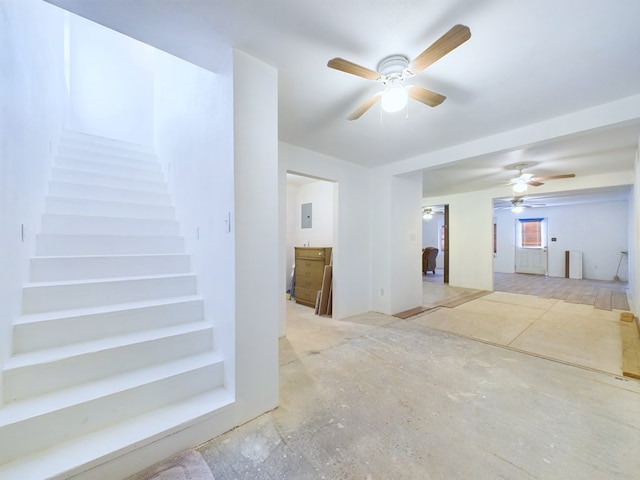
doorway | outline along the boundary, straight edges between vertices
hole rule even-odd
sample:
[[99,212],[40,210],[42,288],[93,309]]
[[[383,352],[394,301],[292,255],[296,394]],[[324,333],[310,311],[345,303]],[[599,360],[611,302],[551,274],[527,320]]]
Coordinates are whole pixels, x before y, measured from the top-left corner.
[[423,256],[432,256],[432,249],[437,249],[437,255],[432,259],[423,259],[423,280],[433,283],[449,283],[449,204],[427,206],[423,207],[422,233],[422,242]]
[[[325,274],[324,266],[333,264],[334,244],[336,228],[337,182],[330,181],[287,171],[286,180],[286,253],[285,257],[286,291],[288,300],[297,303],[296,286],[305,294],[303,305],[314,313],[315,297],[316,292],[324,289]],[[308,259],[307,263],[311,263],[304,285],[296,281],[295,275],[296,265],[296,250],[300,256],[306,251],[317,255],[322,252],[322,265],[317,264],[316,258]],[[331,277],[327,281],[330,287]],[[333,295],[331,301],[333,305]]]

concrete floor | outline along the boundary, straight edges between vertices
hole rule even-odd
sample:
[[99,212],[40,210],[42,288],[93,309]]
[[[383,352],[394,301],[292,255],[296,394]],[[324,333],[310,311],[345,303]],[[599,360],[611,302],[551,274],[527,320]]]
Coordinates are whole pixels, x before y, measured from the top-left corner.
[[[198,448],[218,480],[235,479],[563,479],[636,479],[640,470],[640,382],[495,345],[439,330],[428,324],[427,317],[442,311],[430,312],[405,320],[374,313],[339,321],[313,315],[313,309],[287,301],[287,337],[280,340],[280,407]],[[504,308],[497,302],[486,302],[484,313],[491,316],[490,307]]]

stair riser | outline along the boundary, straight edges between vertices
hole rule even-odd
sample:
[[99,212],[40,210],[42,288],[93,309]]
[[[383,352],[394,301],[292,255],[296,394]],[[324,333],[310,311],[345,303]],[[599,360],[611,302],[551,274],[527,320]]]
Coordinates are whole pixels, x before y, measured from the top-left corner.
[[111,235],[143,235],[166,236],[175,236],[179,234],[178,222],[169,220],[151,220],[136,218],[97,217],[70,215],[44,214],[42,218],[42,234]]
[[161,171],[158,163],[155,169],[147,168],[137,168],[137,166],[128,166],[117,163],[107,163],[109,159],[100,157],[93,159],[79,159],[57,156],[54,161],[54,165],[59,168],[73,170],[82,172],[103,174],[144,180],[157,181],[164,181],[164,175]]
[[211,389],[216,385],[221,386],[223,381],[223,366],[221,361],[217,363],[190,371],[165,379],[130,389],[94,400],[0,427],[0,438],[9,438],[11,442],[3,442],[3,446],[0,450],[0,464],[49,448],[71,438],[77,437],[134,417],[199,394]]
[[167,188],[166,183],[116,176],[112,176],[103,174],[84,172],[54,167],[52,170],[52,181],[82,184],[116,188],[129,189],[144,191],[163,193],[167,193]]
[[127,166],[145,169],[159,170],[159,163],[157,157],[154,153],[107,147],[84,145],[80,143],[68,143],[59,145],[55,156],[85,160],[97,160],[120,164]]
[[72,199],[123,202],[161,206],[172,206],[172,201],[169,193],[146,192],[137,190],[102,187],[91,185],[85,185],[73,183],[51,182],[49,185],[49,195],[53,197],[60,197]]
[[154,149],[150,146],[132,143],[124,141],[90,135],[80,134],[73,132],[63,133],[60,139],[58,147],[70,147],[91,149],[108,152],[113,152],[128,153],[135,152],[141,154],[154,155]]
[[37,235],[36,246],[36,256],[70,256],[79,255],[158,254],[184,253],[184,241],[183,237],[139,236],[122,237],[106,235],[102,236],[82,235],[43,235]]
[[126,203],[122,201],[101,201],[84,199],[62,198],[49,196],[46,200],[45,205],[45,213],[50,214],[94,216],[162,220],[175,220],[175,215],[174,208],[170,206],[164,206],[144,205],[132,203]]
[[89,382],[120,373],[123,369],[133,370],[206,352],[212,348],[213,334],[211,327],[203,325],[203,329],[163,338],[156,339],[124,346],[120,346],[41,364],[5,369],[3,376],[3,394],[5,404],[37,395],[55,391]]
[[203,303],[201,299],[178,300],[174,303],[147,306],[122,310],[115,310],[87,315],[65,316],[44,321],[25,323],[18,322],[14,326],[14,340],[13,345],[14,355],[43,349],[47,349],[119,335],[129,334],[155,328],[159,328],[198,321],[203,319]]
[[190,269],[190,257],[184,253],[174,255],[109,256],[89,257],[35,257],[30,260],[30,282],[66,281],[120,277],[188,273]]
[[164,298],[192,295],[196,294],[196,280],[194,275],[157,278],[128,279],[64,285],[29,285],[23,288],[23,313],[26,314],[102,306]]

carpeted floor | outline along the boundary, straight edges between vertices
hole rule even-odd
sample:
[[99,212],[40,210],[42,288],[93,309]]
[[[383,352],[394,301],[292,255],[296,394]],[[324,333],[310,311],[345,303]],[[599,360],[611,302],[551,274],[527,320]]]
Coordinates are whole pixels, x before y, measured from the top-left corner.
[[194,450],[186,450],[177,455],[152,466],[137,474],[127,480],[214,480],[213,474],[200,453]]

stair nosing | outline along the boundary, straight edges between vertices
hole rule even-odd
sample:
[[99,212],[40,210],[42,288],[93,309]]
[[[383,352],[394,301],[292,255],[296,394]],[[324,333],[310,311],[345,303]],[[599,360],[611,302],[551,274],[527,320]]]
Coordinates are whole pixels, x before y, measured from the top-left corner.
[[[56,171],[60,171],[62,173],[72,173],[86,175],[91,175],[101,177],[106,177],[119,180],[123,179],[130,180],[136,182],[140,182],[158,185],[166,186],[166,181],[164,178],[160,180],[143,179],[137,178],[132,178],[125,175],[115,175],[98,172],[91,172],[69,168],[56,166],[54,165],[52,168],[52,178]],[[90,183],[82,183],[82,185],[90,185]]]
[[193,295],[187,295],[171,297],[165,297],[133,302],[126,302],[105,306],[83,307],[83,308],[24,314],[19,317],[14,321],[13,326],[29,325],[41,322],[57,321],[63,318],[67,318],[94,315],[112,312],[120,312],[135,309],[195,301],[204,301],[203,295],[195,294]]
[[126,140],[116,139],[109,137],[82,132],[65,128],[61,131],[60,136],[60,141],[62,142],[68,140],[74,141],[78,137],[84,137],[83,140],[87,140],[91,141],[94,139],[101,141],[105,140],[111,143],[119,143],[125,145],[129,145],[143,148],[148,149],[153,149],[153,147],[147,144],[143,144]]
[[191,272],[185,273],[166,274],[150,275],[131,276],[119,277],[112,277],[92,279],[87,279],[64,281],[31,282],[24,283],[22,288],[26,289],[38,287],[64,286],[107,283],[145,280],[171,278],[175,278],[196,277],[195,273]]
[[[75,149],[75,151],[62,153],[57,153],[54,158],[54,162],[59,159],[86,162],[94,164],[105,165],[116,167],[130,168],[143,171],[155,171],[155,170],[137,167],[134,165],[125,165],[129,162],[133,164],[137,163],[144,166],[150,166],[157,167],[157,172],[162,172],[162,168],[157,158],[153,159],[148,159],[139,158],[134,156],[130,157],[128,156],[100,151],[93,151],[77,149],[74,147],[64,147]],[[111,157],[114,159],[123,161],[121,163],[115,164],[103,161],[99,156]],[[93,157],[90,155],[96,155],[99,157]]]
[[31,257],[31,260],[46,259],[61,259],[94,258],[104,258],[125,257],[129,258],[146,257],[153,257],[157,256],[160,257],[183,256],[191,256],[187,253],[142,253],[140,254],[103,254],[81,255],[71,255],[49,256],[37,256]]
[[83,183],[72,182],[60,180],[51,180],[49,183],[49,188],[53,184],[61,185],[68,187],[94,187],[107,189],[127,192],[128,193],[132,193],[132,192],[144,194],[162,195],[171,198],[171,194],[167,191],[167,192],[146,191],[141,191],[133,188],[129,188],[118,186],[112,186],[98,185]]
[[[116,200],[95,199],[87,198],[78,198],[47,194],[45,204],[50,200],[56,202],[78,203],[81,199],[82,202],[93,202],[105,204],[105,206],[113,206],[122,207],[127,206],[136,208],[140,207],[145,208],[149,207],[159,209],[175,209],[174,205],[159,205],[143,203],[131,202]],[[131,190],[137,192],[137,190]]]
[[91,215],[81,214],[55,213],[46,212],[42,213],[42,218],[51,216],[66,217],[72,217],[76,219],[84,218],[85,219],[98,219],[123,220],[141,222],[169,222],[174,224],[178,224],[178,222],[175,218],[171,219],[154,218],[142,217],[124,217],[108,215]]
[[127,346],[173,337],[179,335],[213,330],[213,326],[204,319],[123,334],[104,337],[97,340],[91,340],[55,347],[22,353],[11,356],[4,365],[3,371],[8,372],[21,368],[42,365],[52,362],[79,357],[93,353],[102,352]]

